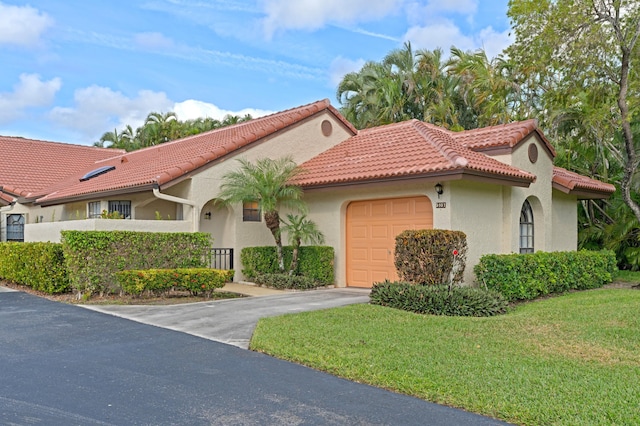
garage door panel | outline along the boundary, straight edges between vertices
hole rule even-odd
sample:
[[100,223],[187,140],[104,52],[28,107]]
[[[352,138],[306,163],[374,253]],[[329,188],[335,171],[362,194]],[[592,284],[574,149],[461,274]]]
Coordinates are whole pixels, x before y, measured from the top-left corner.
[[433,227],[432,208],[431,200],[423,196],[392,199],[361,201],[351,203],[347,208],[347,286],[370,287],[374,282],[397,279],[394,261],[395,237],[404,230],[411,229],[429,229]]

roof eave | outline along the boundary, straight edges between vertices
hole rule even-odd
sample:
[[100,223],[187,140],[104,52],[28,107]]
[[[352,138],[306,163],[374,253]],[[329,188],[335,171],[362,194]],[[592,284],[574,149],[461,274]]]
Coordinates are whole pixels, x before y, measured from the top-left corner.
[[605,191],[592,190],[581,188],[570,188],[560,184],[553,182],[552,184],[552,188],[564,193],[568,195],[575,195],[579,199],[606,199],[610,197],[613,192]]
[[106,191],[94,192],[68,197],[55,198],[48,200],[35,200],[34,204],[44,207],[63,204],[72,202],[93,200],[98,199],[103,199],[109,197],[121,195],[125,195],[153,190],[154,186],[158,184],[154,182],[147,184],[122,188]]
[[304,190],[308,190],[370,184],[393,183],[405,181],[413,181],[417,180],[432,181],[450,181],[463,179],[508,186],[527,187],[536,179],[521,178],[501,175],[466,169],[461,170],[456,170],[436,172],[424,174],[417,174],[376,178],[372,179],[350,180],[317,184],[300,185]]

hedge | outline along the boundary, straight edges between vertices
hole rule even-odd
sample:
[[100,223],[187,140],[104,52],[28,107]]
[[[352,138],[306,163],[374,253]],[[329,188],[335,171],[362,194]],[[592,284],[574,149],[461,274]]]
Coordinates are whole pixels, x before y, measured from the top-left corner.
[[26,285],[36,290],[51,294],[69,292],[70,286],[67,270],[65,266],[62,245],[58,243],[42,242],[7,242],[0,244],[0,278],[9,281],[19,284]]
[[566,252],[538,252],[531,254],[487,255],[483,256],[475,267],[474,271],[478,282],[490,289],[498,291],[510,301],[521,300],[529,300],[546,294],[563,292],[571,289],[579,290],[597,288],[612,281],[613,275],[616,269],[616,262],[615,253],[611,251],[588,251]]
[[126,270],[193,268],[207,267],[209,262],[210,236],[205,233],[163,233],[116,231],[62,231],[62,244],[67,267],[69,272],[71,286],[78,296],[84,293],[103,293],[117,290],[116,272]]
[[466,263],[467,244],[464,232],[438,229],[424,229],[422,230],[407,230],[400,233],[395,240],[395,256],[394,263],[401,280],[417,284],[423,284],[434,285],[451,283],[456,284],[462,281]]
[[494,291],[476,287],[466,287],[454,285],[418,285],[406,282],[395,282],[385,281],[373,285],[370,295],[370,303],[400,309],[421,314],[484,317],[503,314],[507,311],[508,303],[502,295]]
[[256,284],[277,289],[287,289],[304,290],[313,289],[319,287],[321,284],[314,280],[305,276],[290,275],[286,273],[271,273],[269,274],[260,274],[255,277],[254,280]]
[[[294,271],[297,275],[301,275],[316,281],[322,285],[329,285],[334,284],[335,280],[334,269],[334,251],[333,247],[325,246],[302,246],[299,250],[299,259],[298,270]],[[259,247],[246,247],[241,250],[241,261],[243,266],[242,273],[248,279],[255,279],[258,275],[265,274],[279,273],[275,246],[263,246]],[[292,257],[292,247],[286,245],[283,250],[285,269],[288,270]]]
[[123,293],[135,295],[139,295],[145,293],[155,295],[161,295],[173,290],[179,290],[188,291],[193,295],[203,294],[207,297],[210,297],[212,292],[217,288],[221,288],[233,278],[234,271],[230,270],[221,270],[205,268],[192,268],[188,269],[165,269],[131,270],[120,271],[115,274]]

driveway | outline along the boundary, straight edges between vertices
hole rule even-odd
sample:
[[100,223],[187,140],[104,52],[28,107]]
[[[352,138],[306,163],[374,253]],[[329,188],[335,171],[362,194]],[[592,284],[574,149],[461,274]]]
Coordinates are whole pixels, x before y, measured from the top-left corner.
[[247,349],[252,335],[257,323],[260,318],[298,312],[317,310],[358,303],[369,303],[369,290],[361,289],[323,289],[300,292],[281,292],[275,295],[222,300],[189,304],[156,306],[96,305],[83,305],[85,308],[143,323],[178,331]]
[[20,425],[348,425],[491,425],[503,423],[477,415],[345,380],[298,365],[228,345],[165,329],[142,324],[70,305],[53,302],[20,292],[0,292],[0,361],[3,365],[0,380],[0,424]]

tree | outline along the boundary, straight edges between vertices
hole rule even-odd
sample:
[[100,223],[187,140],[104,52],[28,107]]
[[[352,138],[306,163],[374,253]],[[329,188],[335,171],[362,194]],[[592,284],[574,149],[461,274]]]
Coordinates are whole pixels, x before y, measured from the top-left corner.
[[280,272],[284,274],[284,265],[282,253],[282,246],[279,211],[281,207],[287,207],[302,212],[306,212],[306,205],[302,199],[303,192],[301,188],[288,182],[302,171],[290,157],[271,159],[267,158],[259,159],[254,163],[244,159],[238,160],[240,164],[239,169],[228,173],[223,176],[217,200],[222,203],[255,202],[259,203],[266,225],[275,240],[278,264]]
[[307,219],[306,215],[294,215],[290,213],[287,216],[287,220],[282,221],[283,224],[282,231],[286,232],[288,236],[288,240],[292,247],[292,261],[290,266],[289,275],[293,275],[297,268],[298,264],[299,250],[301,243],[310,244],[324,244],[324,235],[318,228],[315,222]]
[[[580,118],[580,122],[589,123],[600,137],[589,143],[596,143],[609,152],[609,158],[619,161],[623,171],[618,181],[624,202],[636,217],[636,226],[640,219],[640,206],[631,195],[638,169],[638,143],[632,129],[633,122],[638,120],[640,111],[638,100],[640,84],[638,72],[640,25],[640,1],[631,0],[511,0],[508,13],[515,31],[516,41],[508,50],[509,56],[519,64],[538,86],[533,89],[539,93],[546,108],[541,112],[546,123],[553,122],[548,112],[566,109],[570,107],[588,113]],[[621,135],[620,143],[615,142],[616,133]]]

